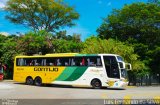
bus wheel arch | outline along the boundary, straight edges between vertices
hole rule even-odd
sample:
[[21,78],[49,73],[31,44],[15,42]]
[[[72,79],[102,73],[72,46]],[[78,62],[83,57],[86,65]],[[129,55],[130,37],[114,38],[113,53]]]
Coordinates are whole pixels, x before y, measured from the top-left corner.
[[34,85],[39,86],[43,85],[42,84],[42,78],[39,76],[37,76],[34,80]]
[[102,87],[102,83],[100,79],[96,78],[94,78],[93,80],[92,78],[91,85],[94,89],[100,89]]
[[34,82],[32,77],[30,76],[29,75],[26,79],[26,82],[24,82],[28,85],[33,85]]

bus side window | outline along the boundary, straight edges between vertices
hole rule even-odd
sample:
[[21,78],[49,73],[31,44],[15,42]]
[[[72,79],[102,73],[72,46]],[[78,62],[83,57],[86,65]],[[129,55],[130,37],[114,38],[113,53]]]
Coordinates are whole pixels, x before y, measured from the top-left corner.
[[42,59],[41,64],[41,66],[46,66],[46,59]]
[[75,66],[75,61],[73,57],[71,60],[71,66]]
[[75,65],[78,66],[82,66],[82,57],[75,57]]
[[86,57],[86,60],[85,65],[88,66],[102,66],[102,64],[100,56],[89,56],[91,57]]
[[44,59],[40,58],[36,58],[32,59],[32,65],[37,66],[41,66],[42,60]]
[[61,64],[60,59],[57,59],[57,66],[61,66]]
[[29,66],[33,66],[33,61],[32,59],[29,63]]
[[82,58],[81,66],[85,66],[85,60],[86,59]]
[[24,59],[23,58],[19,58],[18,61],[18,65],[20,66],[24,66]]
[[68,62],[65,62],[65,66],[68,66],[69,65]]
[[45,57],[47,58],[43,59],[43,65],[46,66],[55,66],[55,61],[56,61],[54,57]]
[[69,66],[70,61],[69,63],[70,60],[69,57],[63,57],[62,59],[61,57],[61,62],[62,64],[60,65],[65,66]]
[[35,66],[39,66],[40,64],[37,62],[35,62]]
[[21,59],[19,58],[16,59],[17,63],[17,66],[21,66],[20,65],[21,61],[20,63]]
[[88,66],[96,66],[96,64],[94,58],[90,58],[92,57],[88,58],[87,57],[87,62]]
[[34,66],[38,66],[37,59],[35,59],[34,62]]
[[90,66],[90,60],[91,59],[87,58],[87,66]]
[[96,65],[98,66],[102,66],[101,59],[102,58],[97,58],[97,62]]
[[93,61],[92,63],[91,61],[89,65],[92,66],[96,66],[95,62]]

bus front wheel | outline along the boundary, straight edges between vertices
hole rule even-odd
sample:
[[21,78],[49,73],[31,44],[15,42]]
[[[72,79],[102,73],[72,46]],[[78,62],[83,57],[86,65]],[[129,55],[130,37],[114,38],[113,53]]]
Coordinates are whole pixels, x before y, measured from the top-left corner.
[[29,85],[33,85],[33,81],[32,77],[27,77],[26,80],[26,84]]
[[102,87],[101,82],[99,79],[93,79],[91,82],[92,87],[96,89],[100,89]]
[[37,86],[41,86],[42,84],[42,79],[40,77],[36,77],[34,81],[34,84]]

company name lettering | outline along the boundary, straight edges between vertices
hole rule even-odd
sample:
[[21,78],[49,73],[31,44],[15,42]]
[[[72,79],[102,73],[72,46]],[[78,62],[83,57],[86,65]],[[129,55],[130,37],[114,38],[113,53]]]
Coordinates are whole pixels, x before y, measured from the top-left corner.
[[58,72],[58,68],[40,68],[36,67],[35,69],[34,67],[34,71],[45,71],[54,72]]

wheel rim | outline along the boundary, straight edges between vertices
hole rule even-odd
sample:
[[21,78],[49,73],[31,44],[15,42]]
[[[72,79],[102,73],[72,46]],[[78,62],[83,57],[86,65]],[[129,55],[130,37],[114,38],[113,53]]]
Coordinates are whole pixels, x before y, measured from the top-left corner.
[[33,80],[30,78],[29,77],[26,81],[27,86],[28,85],[32,85],[33,84]]
[[101,84],[100,81],[96,80],[93,80],[92,85],[93,88],[101,88]]
[[95,83],[95,87],[100,87],[100,84],[97,80]]
[[35,84],[36,86],[40,86],[42,83],[41,79],[40,78],[36,78],[38,79],[35,79]]

